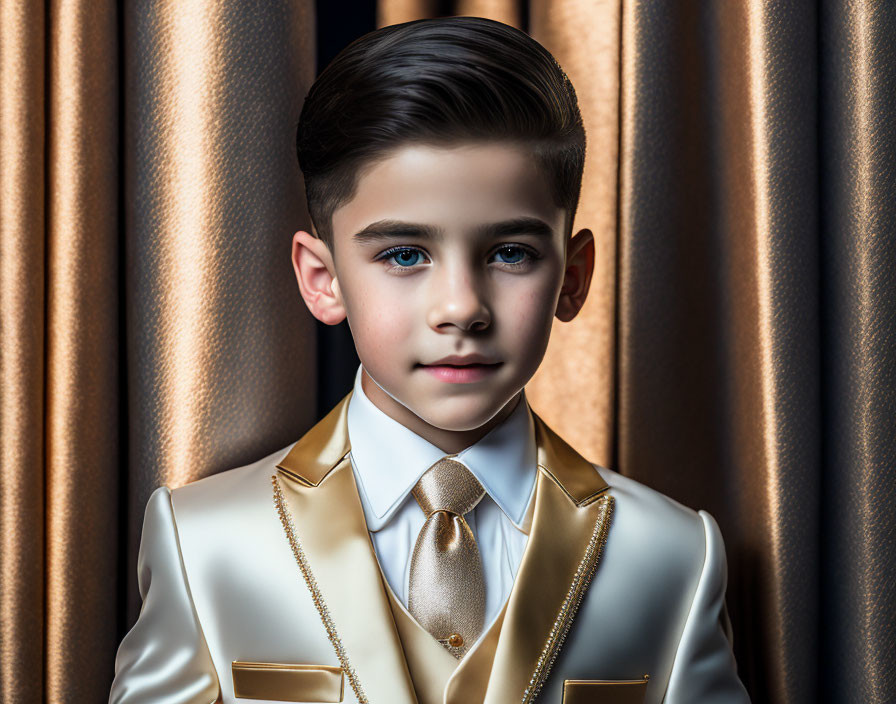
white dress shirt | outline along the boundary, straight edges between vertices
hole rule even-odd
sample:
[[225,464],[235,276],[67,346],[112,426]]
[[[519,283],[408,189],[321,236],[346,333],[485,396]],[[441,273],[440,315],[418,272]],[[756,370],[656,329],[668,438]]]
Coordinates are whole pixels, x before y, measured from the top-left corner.
[[[419,533],[425,521],[425,515],[410,492],[426,470],[447,454],[377,408],[364,393],[361,382],[363,368],[359,365],[347,413],[348,432],[351,446],[350,458],[368,528],[379,563],[393,592],[407,606],[411,556]],[[477,541],[483,564],[485,588],[485,634],[508,598],[528,537],[521,528],[534,492],[536,473],[536,453],[533,424],[524,393],[518,404],[506,419],[473,445],[453,457],[465,465],[485,489],[486,495],[465,517]]]

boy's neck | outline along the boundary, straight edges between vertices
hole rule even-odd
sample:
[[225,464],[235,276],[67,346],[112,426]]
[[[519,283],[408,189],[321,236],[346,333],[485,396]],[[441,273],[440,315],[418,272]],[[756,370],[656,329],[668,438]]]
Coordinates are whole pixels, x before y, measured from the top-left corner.
[[505,420],[516,407],[522,395],[522,391],[518,392],[493,418],[479,428],[463,431],[455,431],[443,429],[428,423],[383,391],[368,375],[362,366],[362,389],[369,400],[385,414],[414,432],[447,454],[457,453],[474,444],[491,430]]

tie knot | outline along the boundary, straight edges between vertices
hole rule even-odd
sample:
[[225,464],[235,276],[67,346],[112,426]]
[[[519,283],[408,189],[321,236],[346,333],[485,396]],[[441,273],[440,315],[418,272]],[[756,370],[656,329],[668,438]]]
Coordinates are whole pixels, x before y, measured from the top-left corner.
[[413,495],[427,517],[437,511],[446,511],[462,516],[473,509],[483,497],[485,492],[482,486],[465,465],[460,462],[444,457],[427,470],[412,490]]

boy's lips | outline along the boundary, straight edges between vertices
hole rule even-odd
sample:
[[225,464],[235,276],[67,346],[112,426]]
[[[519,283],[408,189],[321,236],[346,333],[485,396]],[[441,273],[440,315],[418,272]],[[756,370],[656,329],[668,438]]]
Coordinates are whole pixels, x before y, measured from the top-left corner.
[[441,362],[429,365],[425,364],[420,365],[423,369],[442,381],[450,383],[471,383],[479,381],[489,376],[500,366],[502,362],[478,363],[449,363],[440,361]]
[[450,355],[437,360],[431,363],[424,363],[423,366],[458,366],[481,365],[491,365],[500,363],[497,360],[478,353],[464,355]]

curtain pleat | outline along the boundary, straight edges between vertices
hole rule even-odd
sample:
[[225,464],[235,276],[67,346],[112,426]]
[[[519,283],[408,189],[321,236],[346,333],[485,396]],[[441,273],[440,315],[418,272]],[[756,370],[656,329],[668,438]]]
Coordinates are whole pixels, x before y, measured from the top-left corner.
[[822,591],[824,684],[831,702],[879,703],[896,701],[896,529],[893,522],[896,511],[896,97],[896,6],[892,3],[823,3],[820,18],[820,155],[823,344],[823,432]]
[[118,121],[118,46],[116,4],[110,0],[52,1],[47,17],[46,166],[46,359],[45,420],[46,534],[45,569],[45,700],[50,701],[100,701],[106,696],[113,668],[107,654],[116,647],[118,550],[119,436],[119,340]]
[[43,3],[0,2],[0,700],[11,703],[40,701],[43,693],[44,473],[45,274],[44,145],[45,28]]
[[739,668],[755,701],[815,702],[818,694],[819,544],[821,447],[817,122],[816,19],[812,6],[776,3],[624,2],[622,11],[621,136],[620,155],[618,441],[616,469],[717,518],[727,543],[730,583],[728,596]]
[[127,255],[127,305],[130,547],[127,571],[131,576],[129,622],[135,618],[139,604],[135,582],[136,551],[146,498],[160,484],[174,488],[213,473],[249,463],[294,441],[315,420],[316,370],[313,320],[300,298],[290,263],[291,237],[296,230],[310,228],[294,146],[295,129],[304,96],[314,76],[314,13],[310,0],[260,4],[190,0],[146,1],[130,6],[125,19],[125,235]]
[[563,437],[593,462],[611,467],[614,432],[615,359],[616,336],[615,325],[617,246],[617,185],[619,130],[619,57],[620,3],[616,0],[541,0],[532,3],[530,34],[554,55],[575,87],[587,135],[587,154],[579,206],[572,232],[585,227],[593,232],[595,243],[595,268],[585,306],[570,324],[555,319],[550,341],[543,363],[527,387],[527,397],[542,418],[553,427],[562,429]]

